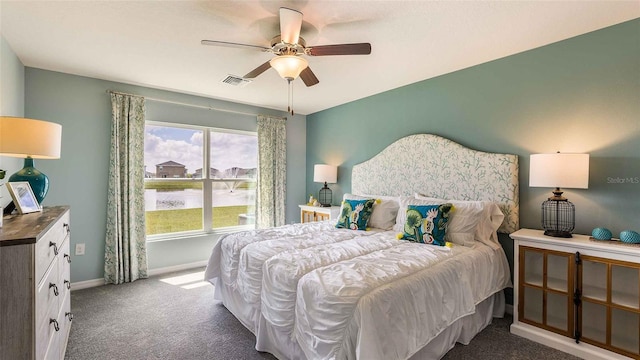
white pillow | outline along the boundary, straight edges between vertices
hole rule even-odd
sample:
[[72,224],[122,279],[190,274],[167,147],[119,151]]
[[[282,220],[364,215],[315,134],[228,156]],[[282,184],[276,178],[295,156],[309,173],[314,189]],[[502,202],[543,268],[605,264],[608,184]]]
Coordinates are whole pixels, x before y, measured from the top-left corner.
[[368,223],[368,227],[376,228],[384,230],[388,230],[392,229],[395,222],[399,206],[398,197],[373,195],[357,195],[346,193],[343,197],[343,201],[348,199],[352,200],[375,199],[380,201],[376,201],[373,207],[372,213]]
[[483,216],[483,221],[479,222],[476,231],[476,240],[477,240],[496,249],[501,247],[498,238],[497,231],[503,222],[505,217],[497,204],[489,202],[487,202],[485,208]]
[[475,201],[447,200],[427,197],[416,193],[415,197],[417,201],[421,201],[425,205],[448,203],[454,204],[454,211],[450,213],[450,218],[447,227],[445,239],[452,243],[464,246],[473,246],[475,241],[488,240],[491,234],[486,235],[490,228],[491,218],[489,210],[491,203],[483,201]]

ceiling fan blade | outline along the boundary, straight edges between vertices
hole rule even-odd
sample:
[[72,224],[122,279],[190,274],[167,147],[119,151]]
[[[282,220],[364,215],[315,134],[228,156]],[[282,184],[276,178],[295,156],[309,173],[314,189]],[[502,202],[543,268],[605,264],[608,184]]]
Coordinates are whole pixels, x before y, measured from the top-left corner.
[[355,43],[353,44],[341,44],[333,45],[315,46],[307,48],[306,54],[313,56],[345,55],[369,55],[371,52],[371,43]]
[[254,78],[261,74],[270,68],[271,68],[270,62],[268,61],[267,61],[250,72],[245,75],[244,74],[244,78]]
[[279,12],[280,16],[280,20],[281,40],[286,43],[291,44],[297,44],[299,39],[302,23],[303,14],[300,12],[292,9],[281,7]]
[[266,47],[261,46],[244,44],[228,42],[211,40],[201,40],[201,44],[204,45],[218,46],[249,49],[264,51],[268,51],[271,49]]
[[300,73],[300,77],[307,87],[309,87],[315,85],[319,83],[319,81],[315,75],[310,68],[311,67],[307,67]]

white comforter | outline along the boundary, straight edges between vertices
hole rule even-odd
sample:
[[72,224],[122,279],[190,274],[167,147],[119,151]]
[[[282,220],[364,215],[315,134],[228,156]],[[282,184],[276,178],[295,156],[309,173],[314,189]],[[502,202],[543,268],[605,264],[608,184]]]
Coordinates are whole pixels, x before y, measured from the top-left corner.
[[473,248],[458,247],[450,248],[398,241],[392,232],[369,232],[335,229],[331,223],[324,222],[289,226],[273,229],[232,234],[221,239],[214,249],[204,277],[213,283],[217,277],[239,293],[247,304],[260,310],[260,314],[269,325],[291,335],[308,359],[406,359],[426,344],[454,321],[473,312],[475,305],[494,293],[510,285],[508,266],[501,248],[478,244]]

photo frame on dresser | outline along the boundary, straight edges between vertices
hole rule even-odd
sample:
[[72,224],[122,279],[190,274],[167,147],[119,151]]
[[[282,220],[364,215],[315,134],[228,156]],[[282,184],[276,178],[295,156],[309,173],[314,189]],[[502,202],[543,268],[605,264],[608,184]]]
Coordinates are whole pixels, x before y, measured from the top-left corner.
[[25,181],[26,182],[7,182],[6,184],[13,201],[20,214],[25,214],[29,213],[43,211],[37,200],[35,196],[29,183]]

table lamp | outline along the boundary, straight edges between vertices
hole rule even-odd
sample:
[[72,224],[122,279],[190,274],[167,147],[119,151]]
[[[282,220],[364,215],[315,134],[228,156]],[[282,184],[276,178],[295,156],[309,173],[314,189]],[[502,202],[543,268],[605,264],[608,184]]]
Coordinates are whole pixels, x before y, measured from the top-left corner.
[[1,117],[0,118],[0,155],[5,156],[25,158],[23,168],[9,177],[8,182],[28,181],[39,204],[41,204],[49,189],[49,181],[47,176],[34,167],[34,159],[59,159],[61,148],[61,135],[62,129],[60,124],[32,119],[16,117]]
[[330,207],[332,202],[332,193],[331,189],[326,185],[329,183],[337,183],[337,166],[328,165],[322,164],[315,164],[314,167],[314,182],[323,182],[324,186],[319,191],[318,202],[324,207]]
[[589,177],[589,154],[558,153],[551,154],[531,154],[530,159],[530,187],[547,187],[556,188],[553,192],[554,196],[550,197],[542,203],[542,226],[547,236],[570,238],[575,226],[575,205],[562,196],[563,192],[560,188],[568,188],[587,189]]

